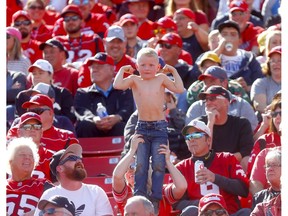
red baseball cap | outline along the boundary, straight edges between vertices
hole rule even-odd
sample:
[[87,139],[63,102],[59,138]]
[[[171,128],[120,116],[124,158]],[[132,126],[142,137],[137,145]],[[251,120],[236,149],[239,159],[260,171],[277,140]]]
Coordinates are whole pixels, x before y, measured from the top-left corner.
[[275,46],[277,47],[273,47],[270,51],[268,55],[268,57],[271,57],[272,54],[277,53],[281,55],[282,55],[282,47],[280,46]]
[[240,11],[245,12],[248,10],[248,5],[245,0],[235,0],[231,2],[229,6],[230,10],[230,12],[236,11],[236,10]]
[[23,125],[23,124],[29,120],[34,119],[38,121],[40,123],[42,123],[41,120],[40,116],[37,114],[33,112],[28,112],[24,113],[23,115],[21,115],[19,123],[19,126]]
[[14,21],[16,20],[20,17],[24,17],[29,20],[31,21],[31,19],[28,13],[26,12],[28,11],[20,10],[16,12],[12,15],[12,23],[16,22]]
[[176,32],[177,32],[177,26],[175,22],[170,17],[166,16],[163,17],[158,20],[159,21],[154,22],[153,26],[155,30],[158,26],[159,26],[166,29],[171,29]]
[[181,48],[182,48],[183,43],[181,38],[177,33],[169,32],[171,33],[167,33],[157,42],[160,44],[164,42],[164,43],[168,43],[172,45],[176,45]]
[[71,5],[66,5],[68,6],[64,7],[60,15],[62,17],[63,17],[68,13],[74,13],[80,16],[82,20],[83,18],[82,14],[78,6],[77,5],[69,4]]
[[136,23],[134,24],[138,25],[138,18],[134,15],[130,13],[128,13],[123,15],[122,15],[119,20],[119,25],[122,26],[126,23],[129,22]]
[[176,10],[174,14],[174,16],[177,14],[183,14],[183,15],[188,17],[189,18],[193,20],[195,20],[196,16],[195,18],[195,14],[191,9],[185,8],[181,8],[177,10]]
[[95,62],[99,64],[108,64],[114,66],[114,61],[111,56],[110,56],[106,53],[102,52],[98,52],[94,57],[90,57],[86,62],[86,63],[89,67],[93,62]]
[[27,109],[31,106],[34,105],[43,106],[47,106],[51,109],[53,110],[53,103],[51,99],[47,96],[42,94],[38,94],[34,95],[34,96],[30,98],[30,100],[22,104],[22,108]]
[[225,209],[227,209],[226,203],[222,195],[218,194],[211,193],[202,197],[199,202],[199,206],[198,209],[199,213],[203,212],[209,205],[213,203],[218,205]]

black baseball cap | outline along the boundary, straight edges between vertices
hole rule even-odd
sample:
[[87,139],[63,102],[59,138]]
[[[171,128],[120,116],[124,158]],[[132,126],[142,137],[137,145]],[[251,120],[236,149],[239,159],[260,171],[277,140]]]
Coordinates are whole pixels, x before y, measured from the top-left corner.
[[68,146],[67,149],[64,149],[60,150],[54,154],[50,163],[50,169],[53,175],[56,176],[57,172],[56,169],[59,164],[59,163],[64,156],[68,153],[72,153],[76,155],[77,156],[82,157],[82,148],[80,144],[72,144]]
[[69,56],[68,52],[67,50],[60,41],[59,41],[55,39],[50,39],[45,42],[40,44],[39,47],[40,50],[44,50],[44,49],[48,44],[48,46],[57,47],[61,50],[65,52],[66,60]]
[[75,216],[75,206],[73,202],[72,201],[68,202],[70,201],[65,197],[57,195],[51,197],[47,200],[41,200],[38,204],[38,208],[41,210],[43,210],[48,203],[49,203],[58,207],[67,209],[73,216]]
[[218,29],[221,34],[221,31],[226,27],[231,27],[236,29],[239,35],[240,35],[240,29],[238,23],[235,22],[231,20],[228,20],[218,25],[217,29]]
[[224,88],[221,86],[214,85],[210,86],[205,92],[200,93],[198,97],[200,98],[198,99],[205,100],[207,95],[212,96],[216,96],[220,95],[227,99],[229,102],[230,100],[230,96],[228,91]]

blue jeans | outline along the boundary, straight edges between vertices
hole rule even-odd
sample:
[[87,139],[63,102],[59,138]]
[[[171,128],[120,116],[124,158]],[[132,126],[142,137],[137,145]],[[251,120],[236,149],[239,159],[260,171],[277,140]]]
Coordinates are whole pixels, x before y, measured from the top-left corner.
[[[166,120],[156,121],[142,121],[138,120],[136,127],[136,133],[143,135],[144,143],[138,145],[138,148],[136,154],[136,160],[137,166],[135,176],[134,195],[141,195],[147,197],[149,197],[153,200],[162,200],[162,191],[163,183],[165,172],[165,155],[157,153],[161,143],[167,145],[168,135],[167,128],[168,124]],[[151,155],[152,157],[152,182],[151,195],[147,194],[147,184],[149,165],[149,160]]]

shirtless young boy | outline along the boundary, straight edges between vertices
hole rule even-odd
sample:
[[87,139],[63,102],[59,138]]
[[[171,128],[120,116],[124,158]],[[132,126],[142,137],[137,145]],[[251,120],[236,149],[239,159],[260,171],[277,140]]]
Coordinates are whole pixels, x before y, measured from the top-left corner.
[[[143,48],[137,53],[136,67],[140,75],[133,75],[134,69],[129,65],[121,67],[115,78],[113,85],[115,89],[125,90],[131,87],[138,112],[138,121],[136,127],[136,133],[142,135],[144,140],[143,144],[139,145],[136,155],[137,169],[136,168],[135,178],[134,195],[140,195],[149,197],[157,210],[159,202],[162,198],[162,188],[165,171],[165,157],[159,153],[160,144],[166,144],[168,139],[167,124],[163,110],[163,106],[165,102],[164,96],[165,88],[176,93],[182,93],[184,89],[183,83],[176,69],[171,66],[166,64],[159,74],[160,70],[159,58],[155,50],[151,48]],[[148,195],[146,186],[147,180],[150,156],[152,156],[152,193]],[[165,74],[172,73],[174,80],[173,81]],[[123,78],[124,73],[132,74],[126,78]]]

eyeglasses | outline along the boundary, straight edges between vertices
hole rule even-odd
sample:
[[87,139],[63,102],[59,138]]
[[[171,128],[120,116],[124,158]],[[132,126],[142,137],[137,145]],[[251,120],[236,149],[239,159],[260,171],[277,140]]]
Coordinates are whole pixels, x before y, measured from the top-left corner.
[[48,110],[50,110],[50,108],[35,108],[33,109],[29,109],[26,111],[31,112],[38,114],[39,115],[40,115],[44,112]]
[[42,129],[42,124],[26,124],[20,127],[26,131],[29,131],[33,129],[35,130],[39,130]]
[[63,18],[64,22],[75,21],[79,20],[81,18],[77,15],[73,15],[75,16],[67,16]]
[[59,162],[59,165],[63,165],[64,164],[68,161],[74,161],[81,160],[82,162],[82,158],[78,156],[74,155],[70,155],[62,161]]
[[31,5],[28,9],[34,10],[38,9],[39,10],[44,10],[44,7],[40,6]]
[[160,43],[159,46],[160,44],[160,48],[164,48],[163,47],[167,49],[171,49],[173,45],[166,43]]
[[279,59],[270,59],[269,62],[271,64],[281,64],[281,59],[277,60]]
[[10,34],[6,34],[6,39],[10,39],[11,37],[11,35]]
[[274,168],[272,169],[279,167],[281,167],[281,164],[268,164],[264,166],[265,169]]
[[212,216],[214,212],[216,212],[214,213],[218,216],[221,216],[228,213],[227,212],[225,209],[218,209],[216,210],[208,210],[201,213],[200,216]]
[[278,116],[279,114],[281,118],[282,113],[281,115],[281,111],[273,111],[272,113],[271,111],[271,116],[274,118]]
[[167,31],[165,30],[167,29],[161,28],[157,29],[154,29],[153,32],[155,35],[160,33],[161,34],[166,34]]
[[81,4],[81,0],[73,0],[73,4],[78,5],[82,5],[80,4],[85,5],[89,3],[89,0],[82,0],[82,2]]
[[26,20],[22,21],[18,21],[14,22],[14,26],[18,27],[22,25],[27,26],[31,24],[31,21],[29,20]]
[[58,210],[57,210],[54,208],[50,208],[48,209],[42,210],[39,212],[39,216],[44,216],[44,214],[51,215],[55,215],[53,214],[60,212],[58,213],[63,213],[65,215],[70,215],[71,216],[72,214]]
[[204,101],[206,101],[204,102],[209,101],[213,102],[217,99],[225,99],[223,96],[219,95],[217,96],[211,96],[207,97],[207,95]]
[[206,135],[206,133],[202,132],[195,132],[190,134],[189,134],[185,136],[185,140],[187,141],[191,141],[193,139],[199,139]]

